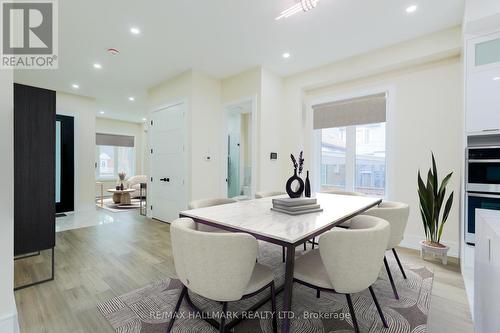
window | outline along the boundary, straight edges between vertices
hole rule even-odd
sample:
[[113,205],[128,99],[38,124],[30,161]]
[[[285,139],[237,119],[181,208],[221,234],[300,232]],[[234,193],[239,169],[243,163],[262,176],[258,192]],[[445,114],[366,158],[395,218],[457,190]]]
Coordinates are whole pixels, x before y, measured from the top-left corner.
[[[321,148],[320,184],[321,190],[329,190],[329,189],[354,191],[381,197],[385,196],[385,178],[386,170],[385,147],[385,123],[379,123],[375,124],[350,126],[341,128],[331,128],[321,129]],[[342,139],[340,134],[342,130],[346,130],[347,134],[347,138]]]
[[106,180],[107,179],[118,179],[118,172],[125,172],[129,176],[133,175],[135,171],[135,160],[134,137],[102,134],[97,134],[96,141],[96,179]]
[[345,188],[346,182],[345,168],[346,164],[346,140],[345,133],[346,127],[342,128],[335,128],[323,129],[321,132],[321,139],[322,143],[321,148],[321,184],[327,187],[341,189]]
[[320,165],[318,169],[320,173],[319,184],[320,190],[343,190],[360,192],[370,195],[384,197],[386,190],[386,133],[385,112],[386,98],[384,93],[370,96],[313,106],[314,116],[314,127],[317,131]]

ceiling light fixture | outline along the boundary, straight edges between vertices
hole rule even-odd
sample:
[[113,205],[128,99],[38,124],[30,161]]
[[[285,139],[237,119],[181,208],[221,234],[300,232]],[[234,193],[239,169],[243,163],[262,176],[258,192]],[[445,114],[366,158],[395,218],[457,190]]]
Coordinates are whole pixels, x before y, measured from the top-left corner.
[[416,5],[411,5],[406,8],[406,12],[410,14],[416,12],[416,11],[418,8],[418,6]]
[[499,81],[500,80],[500,76],[498,77],[494,77],[493,80],[495,81]]
[[282,54],[282,57],[286,59],[290,58],[291,54],[290,56],[290,53],[286,52]]
[[76,84],[72,84],[72,88],[75,89],[79,89],[79,85],[75,83]]
[[143,123],[144,122],[148,120],[146,118],[142,118]]
[[316,7],[319,1],[320,0],[300,0],[299,2],[285,10],[281,12],[279,16],[275,18],[275,20],[279,20],[283,18],[287,18],[301,11],[306,12]]
[[105,113],[105,112],[101,110],[100,113],[101,115]]
[[141,34],[140,33],[140,29],[136,27],[131,27],[130,30],[131,33],[135,35]]
[[135,98],[133,97],[128,97],[128,100],[131,101],[135,101]]
[[98,63],[94,63],[93,66],[95,69],[101,69],[102,67],[102,65]]

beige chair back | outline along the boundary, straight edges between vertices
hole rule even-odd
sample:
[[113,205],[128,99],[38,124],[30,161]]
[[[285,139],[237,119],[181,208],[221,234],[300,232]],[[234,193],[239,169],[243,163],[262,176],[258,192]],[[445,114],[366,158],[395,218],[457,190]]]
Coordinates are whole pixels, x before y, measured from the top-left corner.
[[359,192],[355,192],[340,190],[326,190],[321,192],[322,193],[333,194],[342,195],[359,196],[367,196],[363,193]]
[[257,199],[269,197],[283,195],[287,193],[280,191],[261,191],[255,193],[255,198]]
[[403,239],[405,230],[407,225],[409,214],[409,205],[403,203],[397,202],[383,201],[381,204],[365,212],[364,215],[375,216],[386,220],[390,223],[391,227],[391,236],[388,245],[387,249],[391,249],[399,245]]
[[351,229],[335,228],[330,231],[323,234],[319,237],[319,248],[321,257],[329,278],[335,290],[340,293],[356,293],[366,289],[374,283],[377,279],[380,271],[390,234],[390,226],[388,222],[382,219],[376,217],[360,215],[352,218]]
[[181,282],[189,289],[202,296],[215,301],[235,301],[241,299],[249,283],[255,264],[258,246],[257,240],[251,235],[244,233],[209,233],[195,230],[195,222],[189,218],[181,218],[174,221],[170,228],[174,262],[177,275]]
[[236,200],[228,198],[212,198],[210,199],[204,199],[196,200],[189,202],[188,207],[190,209],[194,209],[208,207],[226,204],[238,202]]

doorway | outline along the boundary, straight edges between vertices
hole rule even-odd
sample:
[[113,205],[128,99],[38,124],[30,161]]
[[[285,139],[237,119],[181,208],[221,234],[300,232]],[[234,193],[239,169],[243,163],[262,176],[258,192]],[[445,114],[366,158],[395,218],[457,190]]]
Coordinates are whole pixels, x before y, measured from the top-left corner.
[[253,189],[254,169],[253,165],[254,157],[254,135],[253,131],[254,123],[253,100],[252,99],[232,104],[226,107],[226,138],[225,136],[227,152],[226,176],[227,198],[250,199],[253,193]]
[[186,209],[187,203],[186,180],[185,123],[185,103],[177,103],[157,110],[152,112],[151,117],[150,129],[151,155],[151,206],[149,207],[153,218],[166,222],[170,222],[177,218],[179,211]]
[[55,150],[56,154],[55,159],[56,159],[55,168],[56,173],[55,177],[56,191],[55,189],[56,212],[57,213],[69,212],[74,211],[74,118],[70,116],[56,115],[56,146]]

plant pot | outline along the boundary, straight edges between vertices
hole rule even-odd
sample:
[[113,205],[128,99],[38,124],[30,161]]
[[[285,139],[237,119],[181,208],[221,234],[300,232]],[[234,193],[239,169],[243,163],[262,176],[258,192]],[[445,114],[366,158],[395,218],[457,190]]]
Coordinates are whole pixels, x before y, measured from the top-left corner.
[[447,264],[447,254],[449,250],[449,246],[443,245],[442,247],[433,245],[428,243],[426,240],[422,240],[421,242],[420,240],[421,250],[421,258],[424,258],[426,253],[431,253],[434,258],[436,257],[440,258],[444,266],[445,265]]

